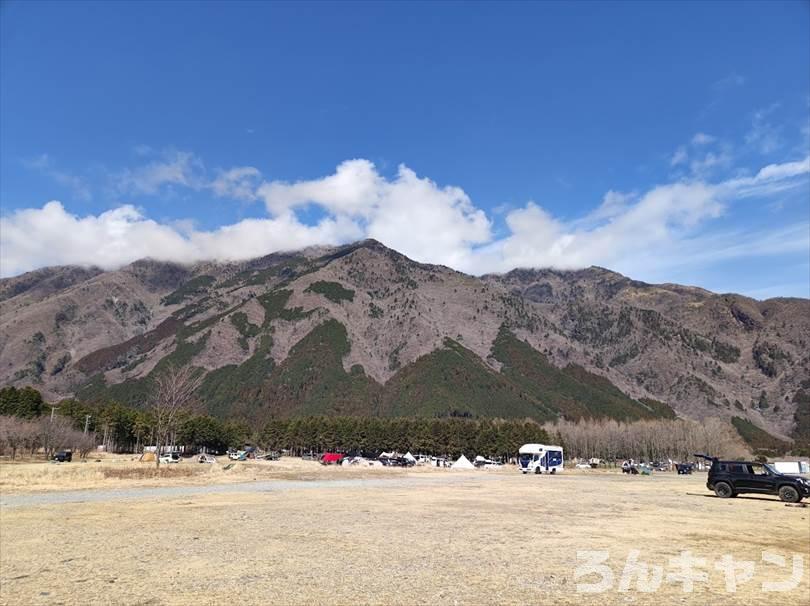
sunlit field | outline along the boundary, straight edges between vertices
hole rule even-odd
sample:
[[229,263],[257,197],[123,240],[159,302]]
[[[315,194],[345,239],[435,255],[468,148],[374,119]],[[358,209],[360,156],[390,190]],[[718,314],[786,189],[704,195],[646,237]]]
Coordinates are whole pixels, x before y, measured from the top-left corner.
[[[247,603],[433,604],[536,603],[580,604],[687,603],[773,604],[775,599],[797,605],[807,596],[810,509],[786,506],[775,498],[746,496],[721,501],[705,489],[705,475],[624,476],[614,472],[572,470],[556,476],[521,475],[512,467],[491,471],[324,467],[312,462],[284,458],[280,462],[242,463],[230,468],[182,463],[154,478],[140,462],[106,462],[57,466],[45,464],[1,465],[3,486],[0,595],[3,604],[74,603],[180,604]],[[750,578],[740,574],[735,588],[728,586],[724,571],[715,567],[724,557],[755,563]],[[87,502],[47,503],[18,500],[59,497],[58,487],[86,487]],[[697,560],[693,585],[687,592],[675,566],[686,550]],[[629,574],[622,578],[628,561],[651,566],[651,579]],[[174,486],[178,491],[116,493],[114,489],[138,486]],[[585,574],[592,558],[603,559],[611,574]],[[791,585],[795,555],[800,555],[799,580]],[[783,556],[783,567],[769,561]],[[662,568],[656,585],[654,567]]]

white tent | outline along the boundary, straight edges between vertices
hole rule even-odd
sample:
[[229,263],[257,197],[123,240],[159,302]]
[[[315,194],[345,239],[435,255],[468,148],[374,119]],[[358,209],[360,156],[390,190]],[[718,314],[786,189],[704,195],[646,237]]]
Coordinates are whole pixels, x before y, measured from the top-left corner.
[[416,458],[409,452],[407,452],[404,456],[403,458],[407,459],[409,461],[414,463],[416,462]]
[[473,464],[467,459],[465,455],[462,454],[457,461],[454,462],[451,466],[452,469],[466,470],[470,469],[474,469]]

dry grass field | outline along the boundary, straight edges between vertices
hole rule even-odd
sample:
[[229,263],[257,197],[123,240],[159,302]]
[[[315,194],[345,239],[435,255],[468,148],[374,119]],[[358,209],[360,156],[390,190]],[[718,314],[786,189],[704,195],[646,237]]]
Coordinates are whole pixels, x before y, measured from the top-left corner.
[[[0,465],[0,491],[5,504],[0,510],[0,604],[460,604],[806,604],[810,589],[810,508],[789,507],[770,497],[713,498],[704,487],[705,475],[632,477],[606,472],[571,471],[557,476],[521,476],[512,467],[496,471],[404,470],[321,467],[315,463],[286,459],[275,463],[245,463],[228,470],[183,462],[158,477],[137,477],[140,464],[126,461],[62,465],[35,463]],[[576,577],[580,550],[605,550],[614,579],[605,593],[582,593],[576,585],[597,582],[598,575]],[[638,550],[638,562],[664,567],[660,588],[650,593],[640,592],[634,576],[627,591],[620,591],[620,577],[630,551]],[[64,489],[84,488],[87,495],[141,486],[122,499],[48,504],[14,499],[58,497]],[[695,571],[707,575],[688,593],[671,575],[675,570],[670,560],[686,550],[701,559]],[[755,564],[750,578],[741,572],[736,592],[727,591],[724,573],[713,566],[726,554]],[[786,592],[764,592],[762,584],[790,579],[793,554],[803,555],[800,584]],[[764,551],[787,557],[786,567],[761,560]],[[156,496],[148,487],[175,486],[176,492]]]
[[323,466],[315,462],[285,457],[278,461],[257,461],[233,462],[224,457],[219,457],[215,465],[199,464],[190,459],[185,459],[179,464],[163,464],[157,470],[154,463],[140,462],[137,457],[122,455],[101,455],[100,459],[66,464],[44,463],[40,461],[0,462],[0,493],[43,492],[58,490],[79,490],[101,488],[107,489],[141,487],[207,485],[262,480],[304,480],[375,477],[395,477],[430,472],[429,468],[416,467],[409,470],[394,468],[352,466],[340,469],[337,477],[334,468]]

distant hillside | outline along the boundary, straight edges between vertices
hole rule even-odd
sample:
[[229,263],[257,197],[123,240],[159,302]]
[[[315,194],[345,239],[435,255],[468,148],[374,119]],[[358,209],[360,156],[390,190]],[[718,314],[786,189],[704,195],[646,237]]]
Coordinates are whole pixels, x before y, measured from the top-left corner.
[[799,299],[754,300],[737,295],[719,295],[688,286],[644,284],[595,266],[581,271],[523,270],[477,278],[444,267],[419,264],[371,240],[345,246],[276,254],[241,263],[203,263],[188,267],[145,260],[115,271],[69,267],[50,268],[0,281],[0,384],[33,385],[51,398],[74,395],[88,400],[109,398],[138,406],[145,403],[153,377],[169,364],[191,364],[206,374],[197,396],[213,415],[253,420],[298,415],[475,415],[538,419],[605,417],[629,420],[672,416],[736,418],[740,431],[754,434],[745,423],[783,440],[808,436],[810,377],[810,300]]

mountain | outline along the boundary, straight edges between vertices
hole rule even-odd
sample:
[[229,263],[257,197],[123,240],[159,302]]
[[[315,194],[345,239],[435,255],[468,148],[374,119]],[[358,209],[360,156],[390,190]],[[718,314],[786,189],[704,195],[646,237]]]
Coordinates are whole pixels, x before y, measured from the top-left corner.
[[632,419],[683,416],[699,419],[719,416],[783,438],[810,435],[810,300],[772,299],[764,301],[672,284],[650,285],[598,267],[574,271],[516,269],[504,275],[469,276],[446,267],[417,263],[375,241],[369,240],[345,246],[313,248],[234,263],[208,262],[187,266],[144,259],[116,271],[56,266],[0,281],[0,384],[32,385],[49,397],[108,398],[143,406],[154,375],[170,364],[191,364],[206,373],[198,396],[211,414],[256,419],[303,414],[441,415],[453,414],[551,419],[593,417]]

